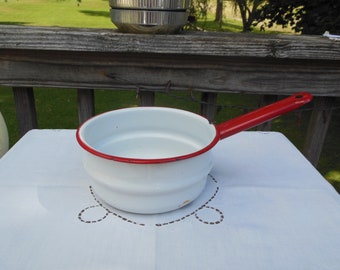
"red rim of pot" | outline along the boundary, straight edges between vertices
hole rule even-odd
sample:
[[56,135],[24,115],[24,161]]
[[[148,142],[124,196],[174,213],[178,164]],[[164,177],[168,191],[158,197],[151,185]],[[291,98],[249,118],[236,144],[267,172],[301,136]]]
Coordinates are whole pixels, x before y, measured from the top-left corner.
[[80,131],[83,126],[86,122],[92,120],[90,119],[81,125],[77,130],[76,134],[76,138],[79,144],[83,149],[92,154],[99,157],[109,160],[120,162],[138,164],[158,164],[162,163],[173,162],[188,159],[193,157],[198,156],[210,150],[217,144],[220,139],[219,132],[216,126],[214,126],[216,131],[215,136],[211,142],[206,146],[197,151],[184,155],[177,156],[171,157],[154,159],[132,158],[116,156],[103,153],[90,146],[81,138]]

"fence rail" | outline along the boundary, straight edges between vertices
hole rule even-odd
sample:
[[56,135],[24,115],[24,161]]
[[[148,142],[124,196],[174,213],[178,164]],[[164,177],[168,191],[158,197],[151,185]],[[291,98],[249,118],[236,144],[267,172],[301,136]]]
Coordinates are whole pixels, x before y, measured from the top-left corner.
[[139,89],[142,105],[153,105],[155,92],[166,90],[186,90],[191,89],[202,92],[202,113],[211,120],[214,115],[214,104],[218,93],[249,93],[267,96],[276,95],[286,95],[301,91],[307,91],[315,95],[314,104],[315,108],[311,118],[303,152],[315,166],[318,162],[329,124],[335,98],[340,96],[340,42],[319,36],[267,35],[202,32],[187,32],[177,35],[146,35],[122,34],[113,30],[46,27],[23,27],[2,25],[0,29],[0,85],[13,87],[19,126],[21,134],[37,126],[37,121],[33,91],[33,87],[49,87],[78,89],[79,122],[82,122],[94,114],[93,89]]

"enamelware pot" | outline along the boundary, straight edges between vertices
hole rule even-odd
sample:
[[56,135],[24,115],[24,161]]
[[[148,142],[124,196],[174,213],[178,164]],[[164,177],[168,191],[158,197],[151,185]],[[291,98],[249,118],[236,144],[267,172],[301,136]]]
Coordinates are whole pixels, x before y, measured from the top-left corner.
[[85,169],[92,178],[94,191],[106,203],[121,210],[137,213],[147,214],[162,213],[180,208],[194,200],[199,196],[205,187],[207,176],[214,164],[210,150],[222,139],[270,120],[278,116],[296,109],[312,100],[312,96],[308,93],[298,93],[287,98],[254,111],[217,125],[210,124],[206,118],[193,113],[177,109],[158,107],[139,107],[116,110],[101,114],[90,119],[78,128],[76,135],[77,141],[84,150],[84,156],[83,161]]

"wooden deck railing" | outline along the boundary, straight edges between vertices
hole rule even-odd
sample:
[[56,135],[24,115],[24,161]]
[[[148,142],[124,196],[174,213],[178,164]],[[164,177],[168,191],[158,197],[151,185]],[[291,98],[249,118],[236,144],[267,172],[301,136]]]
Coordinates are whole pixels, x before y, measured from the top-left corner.
[[85,29],[46,27],[32,27],[0,26],[0,85],[13,87],[20,132],[23,134],[37,125],[33,91],[33,87],[50,87],[78,89],[79,119],[80,123],[94,114],[93,89],[139,89],[142,105],[153,105],[155,93],[161,89],[186,90],[191,89],[205,93],[201,96],[206,102],[201,111],[211,120],[214,114],[212,105],[216,100],[217,94],[225,92],[238,93],[252,93],[264,95],[284,95],[306,90],[315,96],[314,103],[315,108],[312,114],[303,152],[315,166],[318,162],[331,116],[334,98],[340,96],[340,42],[319,36],[263,35],[227,33],[195,32],[187,32],[177,35],[145,35],[121,34],[109,29]]

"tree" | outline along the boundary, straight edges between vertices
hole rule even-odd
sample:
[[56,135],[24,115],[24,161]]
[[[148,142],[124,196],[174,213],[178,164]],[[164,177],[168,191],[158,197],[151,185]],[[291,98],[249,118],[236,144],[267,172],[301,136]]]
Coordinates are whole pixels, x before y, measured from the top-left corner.
[[266,4],[259,9],[256,15],[257,18],[255,24],[269,20],[268,27],[271,27],[274,23],[284,27],[291,26],[295,32],[300,32],[303,34],[321,34],[328,30],[332,33],[340,33],[340,0],[268,0]]
[[216,3],[215,21],[216,22],[222,23],[223,17],[223,0],[217,0]]
[[235,5],[236,6],[234,7],[239,9],[242,20],[243,28],[243,32],[248,32],[252,30],[252,26],[256,17],[258,13],[257,11],[266,0],[233,0]]

